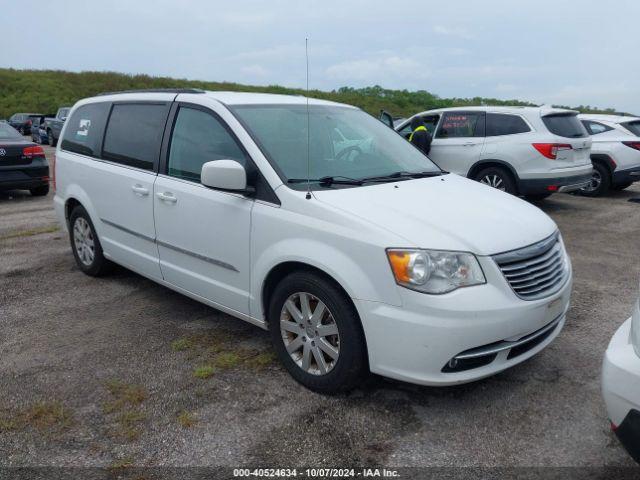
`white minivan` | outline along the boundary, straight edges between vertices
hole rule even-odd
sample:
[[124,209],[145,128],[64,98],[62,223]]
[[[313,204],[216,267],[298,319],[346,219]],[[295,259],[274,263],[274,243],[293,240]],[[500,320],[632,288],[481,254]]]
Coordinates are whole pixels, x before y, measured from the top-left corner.
[[316,391],[331,392],[352,388],[369,371],[389,377],[425,385],[448,385],[472,381],[504,370],[540,352],[561,332],[569,304],[572,281],[571,265],[556,224],[539,209],[515,197],[442,170],[381,122],[352,106],[292,96],[188,90],[113,93],[83,100],[74,105],[57,146],[55,208],[60,221],[69,231],[72,249],[79,268],[88,275],[102,276],[114,262],[231,315],[269,330],[280,361],[297,381]]
[[531,200],[540,200],[556,192],[568,192],[578,190],[590,183],[592,171],[590,156],[591,138],[577,117],[577,111],[546,107],[502,107],[483,106],[446,108],[421,112],[393,127],[407,139],[411,133],[411,119],[420,116],[434,139],[428,157],[444,169],[516,195],[523,196]]

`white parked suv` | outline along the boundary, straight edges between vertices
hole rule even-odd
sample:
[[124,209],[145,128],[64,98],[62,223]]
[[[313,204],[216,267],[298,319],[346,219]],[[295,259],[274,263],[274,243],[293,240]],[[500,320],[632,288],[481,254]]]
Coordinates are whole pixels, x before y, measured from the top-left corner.
[[[423,112],[413,116],[421,116],[434,139],[428,157],[443,169],[481,182],[509,193],[523,196],[533,200],[545,198],[555,192],[566,192],[578,190],[589,183],[592,170],[590,156],[591,139],[577,118],[578,112],[545,107],[496,107],[484,106],[437,109]],[[407,139],[411,133],[411,117],[394,128]]]
[[513,196],[445,172],[382,123],[355,107],[294,96],[181,90],[110,94],[82,100],[74,106],[57,147],[55,208],[61,224],[68,228],[74,257],[83,273],[102,276],[113,261],[172,289],[270,331],[279,358],[294,378],[311,389],[327,393],[353,387],[368,370],[392,378],[428,385],[458,384],[489,376],[525,360],[545,348],[561,331],[569,304],[572,279],[570,262],[555,222],[537,208]]
[[640,464],[640,299],[634,306],[632,317],[622,324],[611,340],[606,352],[603,364],[602,381],[603,394],[612,429],[625,448],[636,461]]
[[590,185],[581,190],[583,194],[589,196],[598,196],[606,194],[610,189],[621,190],[640,180],[640,118],[635,117],[612,115],[580,114],[579,118],[593,139],[591,156],[594,168],[592,181]]

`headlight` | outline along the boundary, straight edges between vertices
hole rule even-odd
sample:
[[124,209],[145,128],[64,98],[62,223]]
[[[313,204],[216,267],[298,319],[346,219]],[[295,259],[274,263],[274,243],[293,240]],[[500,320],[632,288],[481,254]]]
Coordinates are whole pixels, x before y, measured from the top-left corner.
[[430,294],[441,294],[449,292],[461,287],[483,284],[486,282],[483,272],[475,256],[471,253],[418,249],[388,249],[387,254],[395,279],[398,284],[407,288]]

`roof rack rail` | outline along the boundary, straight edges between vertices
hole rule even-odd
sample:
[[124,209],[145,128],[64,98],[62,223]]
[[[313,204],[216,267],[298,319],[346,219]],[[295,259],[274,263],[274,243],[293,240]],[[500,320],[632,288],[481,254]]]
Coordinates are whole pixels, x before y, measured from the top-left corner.
[[184,93],[201,94],[206,92],[202,89],[190,88],[157,88],[155,89],[137,89],[117,91],[109,92],[105,92],[97,94],[97,96],[102,96],[118,94],[133,93],[173,93],[177,94]]

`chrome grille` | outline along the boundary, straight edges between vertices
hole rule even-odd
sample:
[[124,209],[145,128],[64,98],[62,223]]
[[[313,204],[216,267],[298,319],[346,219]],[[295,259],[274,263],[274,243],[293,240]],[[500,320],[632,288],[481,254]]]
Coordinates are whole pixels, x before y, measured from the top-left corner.
[[568,277],[568,264],[565,251],[558,233],[542,241],[524,248],[492,256],[516,295],[525,300],[534,300],[547,297],[557,292],[565,283]]

